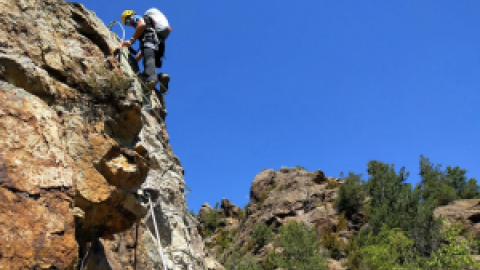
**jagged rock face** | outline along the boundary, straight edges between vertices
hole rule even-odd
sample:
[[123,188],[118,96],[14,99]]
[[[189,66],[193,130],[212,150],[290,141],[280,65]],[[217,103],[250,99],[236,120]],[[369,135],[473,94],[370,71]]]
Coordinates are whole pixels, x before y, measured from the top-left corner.
[[221,200],[221,204],[220,208],[222,212],[222,215],[227,218],[238,218],[242,212],[242,209],[239,207],[235,205],[227,199],[226,200],[225,198]]
[[[315,228],[319,236],[329,230],[335,229],[339,221],[339,214],[333,205],[337,195],[338,188],[341,183],[339,179],[325,176],[322,171],[308,172],[300,168],[283,168],[279,171],[267,170],[262,171],[253,179],[250,191],[250,201],[246,208],[245,218],[241,217],[241,209],[226,199],[222,200],[222,206],[219,211],[224,218],[218,225],[222,228],[212,236],[205,238],[206,253],[223,261],[226,259],[226,254],[246,248],[256,256],[260,264],[270,250],[274,249],[271,243],[258,251],[251,250],[252,245],[250,237],[256,224],[262,222],[274,227],[275,232],[286,223],[293,220],[303,222],[308,225]],[[216,242],[218,232],[224,230],[234,232],[233,244],[221,253]],[[351,221],[347,221],[347,231],[342,233],[342,238],[346,241],[354,236],[355,232],[361,225]],[[334,260],[329,260],[329,269],[343,269],[340,263]],[[210,211],[218,211],[206,205],[199,211],[199,218]]]
[[77,244],[75,240],[75,227],[74,218],[70,211],[73,207],[75,191],[74,178],[74,161],[64,150],[64,146],[61,137],[61,128],[58,116],[38,98],[21,89],[0,81],[0,101],[2,105],[0,109],[0,162],[1,167],[0,188],[0,269],[49,269],[54,266],[58,269],[65,269],[74,263],[77,251]]
[[[0,20],[1,41],[0,56],[0,79],[18,87],[42,99],[44,107],[37,107],[32,110],[31,115],[40,115],[44,111],[56,116],[47,119],[51,125],[60,125],[53,130],[63,143],[64,155],[73,160],[73,165],[70,172],[76,183],[75,205],[83,210],[84,214],[78,217],[77,227],[82,235],[89,239],[122,231],[130,227],[146,213],[144,207],[136,201],[131,189],[139,188],[146,177],[148,169],[146,160],[138,154],[120,148],[116,134],[103,118],[111,114],[113,119],[118,119],[117,115],[129,115],[123,123],[116,124],[123,126],[123,133],[129,133],[124,139],[128,140],[132,133],[139,132],[140,109],[131,106],[100,104],[96,109],[101,115],[94,122],[88,114],[92,111],[94,96],[84,93],[95,87],[97,80],[87,77],[95,68],[104,66],[105,57],[113,52],[114,39],[102,23],[80,5],[51,0],[49,1],[2,1],[1,10],[8,10]],[[41,148],[31,147],[33,152],[40,153]],[[27,179],[21,183],[27,185],[32,182]],[[130,117],[133,125],[127,125]],[[36,175],[45,175],[42,171]],[[50,107],[45,106],[47,101]]]
[[[112,55],[120,40],[96,16],[81,5],[58,0],[4,0],[0,5],[0,99],[4,104],[0,109],[0,126],[2,133],[0,140],[0,203],[0,269],[76,269],[81,266],[91,269],[159,269],[164,264],[194,265],[195,270],[205,266],[202,240],[197,231],[193,220],[178,209],[186,209],[184,171],[169,144],[164,119],[166,115],[165,100],[156,94],[141,97],[141,84],[133,74],[137,68],[125,50],[115,56]],[[159,226],[162,244],[167,249],[164,263],[159,257],[154,226]],[[146,197],[141,194],[143,189],[148,190],[153,200],[157,224],[153,224]],[[195,256],[201,262],[190,264],[194,259],[184,251]]]
[[[252,197],[247,209],[247,216],[254,216],[257,221],[261,221],[279,226],[290,220],[302,220],[309,224],[321,224],[330,222],[337,219],[337,214],[332,205],[336,197],[338,188],[328,188],[327,184],[331,182],[340,184],[338,179],[324,177],[323,172],[319,171],[315,172],[308,172],[304,170],[295,168],[282,168],[279,173],[272,170],[265,170],[258,174],[253,180],[250,193]],[[320,174],[323,176],[321,181],[318,180]]]
[[435,216],[439,217],[443,217],[447,220],[447,225],[452,224],[459,223],[463,226],[476,237],[480,236],[480,199],[466,199],[455,201],[448,205],[436,208],[434,212]]
[[214,209],[207,203],[204,203],[199,210],[198,215],[197,215],[200,220],[201,220],[203,216],[207,214],[210,211]]

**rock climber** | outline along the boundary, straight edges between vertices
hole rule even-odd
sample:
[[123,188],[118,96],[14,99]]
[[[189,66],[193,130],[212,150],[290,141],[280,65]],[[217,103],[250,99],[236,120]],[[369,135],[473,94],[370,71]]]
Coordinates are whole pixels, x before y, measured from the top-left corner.
[[135,58],[138,63],[143,56],[144,74],[146,78],[147,91],[150,93],[155,87],[155,86],[159,80],[161,84],[161,92],[167,91],[169,79],[168,74],[163,73],[157,74],[156,68],[162,67],[162,57],[164,56],[165,48],[165,41],[170,33],[171,28],[165,15],[155,8],[151,8],[142,16],[138,15],[132,10],[125,10],[120,17],[124,25],[135,27],[135,31],[131,39],[120,43],[119,48],[126,47],[130,47],[137,39],[140,40],[140,49]]

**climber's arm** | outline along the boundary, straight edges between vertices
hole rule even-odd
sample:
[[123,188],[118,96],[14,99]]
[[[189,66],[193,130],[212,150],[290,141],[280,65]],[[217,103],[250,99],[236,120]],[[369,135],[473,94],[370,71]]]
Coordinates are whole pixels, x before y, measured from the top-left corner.
[[120,45],[119,47],[121,48],[124,47],[130,47],[134,42],[137,39],[142,35],[146,27],[146,24],[144,20],[143,19],[139,19],[136,25],[134,34],[133,35],[131,39],[127,41],[123,41]]

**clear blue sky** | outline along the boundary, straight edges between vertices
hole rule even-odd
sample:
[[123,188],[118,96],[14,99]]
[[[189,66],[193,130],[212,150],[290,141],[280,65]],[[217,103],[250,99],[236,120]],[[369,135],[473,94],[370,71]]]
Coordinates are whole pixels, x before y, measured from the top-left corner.
[[[468,170],[468,176],[480,179],[480,15],[480,1],[422,0],[370,0],[366,1],[318,0],[291,1],[257,0],[227,1],[220,0],[118,1],[113,2],[87,0],[79,2],[94,11],[106,24],[119,18],[124,9],[135,9],[139,14],[154,6],[166,14],[174,30],[166,42],[166,56],[163,71],[171,75],[170,93],[166,98],[168,112],[167,124],[172,146],[186,170],[185,181],[194,192],[187,198],[189,208],[197,211],[204,201],[213,205],[224,197],[241,206],[247,204],[251,180],[264,168],[301,165],[310,170],[322,169],[328,176],[339,176],[341,171],[363,173],[370,158],[408,168],[411,173],[410,181],[418,182],[418,161],[421,153],[430,158],[432,162],[462,167]],[[134,29],[128,29],[127,38],[131,37]],[[116,33],[121,34],[120,27],[115,27]]]

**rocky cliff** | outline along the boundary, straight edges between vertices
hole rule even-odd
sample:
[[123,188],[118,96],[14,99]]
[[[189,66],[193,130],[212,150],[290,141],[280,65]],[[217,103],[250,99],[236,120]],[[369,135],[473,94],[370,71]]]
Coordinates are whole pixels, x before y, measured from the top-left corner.
[[[0,88],[0,162],[0,269],[163,269],[163,262],[171,269],[212,269],[216,262],[204,256],[202,240],[195,227],[196,223],[186,211],[184,171],[170,146],[165,123],[166,112],[164,97],[157,93],[143,97],[141,80],[135,75],[138,68],[127,50],[114,53],[120,41],[93,13],[81,5],[59,0],[5,0],[0,3]],[[159,229],[165,260],[159,255],[154,226]],[[155,225],[149,206],[149,195],[154,205]]]
[[[218,209],[213,209],[209,204],[204,204],[198,214],[201,225],[201,232],[204,236],[205,241],[206,253],[222,262],[226,261],[231,254],[239,250],[244,253],[252,253],[257,259],[258,264],[262,264],[263,260],[273,248],[272,243],[260,249],[256,249],[251,236],[256,224],[263,223],[273,228],[274,232],[278,232],[279,228],[290,221],[302,222],[315,229],[318,235],[331,231],[335,231],[339,224],[340,219],[334,204],[341,179],[325,176],[322,171],[309,172],[301,168],[291,168],[283,167],[279,171],[269,170],[263,170],[253,179],[250,191],[250,201],[244,210],[234,205],[227,199],[223,199]],[[357,216],[352,220],[346,221],[346,226],[340,234],[341,241],[349,241],[363,224],[362,216]],[[218,226],[215,231],[209,231],[205,216],[212,215],[212,211],[219,214]],[[329,269],[334,270],[344,269],[338,261],[331,259],[329,263]],[[225,237],[230,238],[228,242],[223,241]]]

